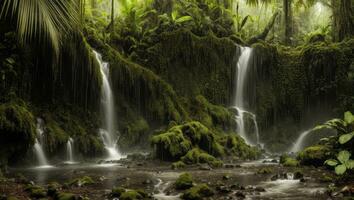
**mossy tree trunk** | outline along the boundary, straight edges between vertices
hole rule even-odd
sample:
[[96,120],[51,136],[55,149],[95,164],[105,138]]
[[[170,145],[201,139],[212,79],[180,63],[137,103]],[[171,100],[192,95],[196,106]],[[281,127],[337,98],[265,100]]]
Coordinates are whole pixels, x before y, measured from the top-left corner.
[[331,0],[333,13],[333,40],[336,41],[341,41],[346,38],[354,35],[354,13],[353,15],[354,10],[353,5],[354,7],[354,0]]
[[293,19],[292,8],[292,0],[283,0],[283,7],[284,21],[284,25],[285,31],[284,40],[285,44],[291,45],[291,39],[293,32],[293,28],[292,23]]

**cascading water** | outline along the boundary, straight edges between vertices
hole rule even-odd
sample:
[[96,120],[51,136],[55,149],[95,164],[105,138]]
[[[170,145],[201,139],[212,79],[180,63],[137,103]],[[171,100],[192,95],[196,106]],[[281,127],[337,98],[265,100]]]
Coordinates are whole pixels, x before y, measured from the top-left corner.
[[113,94],[111,88],[109,80],[109,66],[107,62],[103,62],[102,57],[98,52],[94,51],[97,60],[100,66],[100,70],[102,75],[102,87],[101,102],[102,110],[104,117],[104,123],[103,127],[99,130],[102,140],[109,155],[109,160],[117,160],[122,157],[117,148],[117,142],[118,138],[115,133],[116,133],[115,121],[116,123]]
[[73,150],[74,140],[71,138],[69,138],[67,142],[66,148],[67,152],[67,161],[66,163],[70,164],[75,163],[74,159]]
[[290,152],[294,152],[295,153],[301,151],[303,147],[303,144],[307,135],[312,132],[310,131],[312,130],[309,130],[302,132],[294,144],[290,151]]
[[38,118],[37,119],[36,129],[37,137],[35,140],[34,148],[34,152],[36,156],[38,161],[39,167],[43,168],[48,167],[50,167],[50,165],[49,165],[43,149],[42,145],[44,142],[44,130],[43,125],[44,123],[42,119]]
[[[249,66],[249,61],[251,57],[252,53],[252,49],[248,47],[241,47],[241,54],[239,58],[239,60],[237,64],[237,75],[236,90],[235,92],[236,96],[234,101],[234,105],[233,107],[237,110],[236,121],[236,122],[238,126],[238,132],[242,138],[244,138],[247,143],[250,144],[259,144],[259,136],[258,127],[256,119],[256,115],[250,112],[246,111],[245,107],[244,92],[247,75]],[[256,137],[256,141],[255,142],[250,139],[248,135],[249,134],[245,126],[245,120],[246,114],[253,121],[254,127],[254,133]]]

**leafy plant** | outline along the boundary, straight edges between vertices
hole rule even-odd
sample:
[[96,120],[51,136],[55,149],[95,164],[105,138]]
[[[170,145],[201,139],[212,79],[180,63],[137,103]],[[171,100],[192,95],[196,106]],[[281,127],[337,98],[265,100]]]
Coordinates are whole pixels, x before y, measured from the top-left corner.
[[330,159],[325,161],[325,165],[326,164],[330,166],[335,167],[335,172],[337,175],[341,175],[345,173],[348,169],[353,169],[354,167],[354,160],[350,159],[351,153],[345,150],[340,152],[339,153],[337,156],[337,160],[335,159]]
[[[348,111],[344,115],[344,119],[333,119],[326,122],[325,123],[314,128],[314,130],[317,130],[325,128],[333,129],[337,130],[338,134],[338,142],[341,146],[341,147],[345,144],[346,144],[352,140],[354,136],[353,125],[354,127],[354,117],[352,113]],[[338,159],[330,159],[325,161],[325,164],[336,168],[335,169],[336,174],[341,175],[345,173],[348,169],[353,169],[354,167],[354,160],[350,159],[351,155],[351,153],[347,150],[343,150],[338,153],[337,158]]]

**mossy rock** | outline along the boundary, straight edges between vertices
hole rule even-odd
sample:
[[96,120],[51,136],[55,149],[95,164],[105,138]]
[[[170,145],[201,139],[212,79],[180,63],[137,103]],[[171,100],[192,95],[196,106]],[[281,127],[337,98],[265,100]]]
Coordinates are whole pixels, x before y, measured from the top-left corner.
[[127,190],[121,187],[116,187],[114,188],[113,188],[110,194],[110,196],[115,198],[119,198],[122,194],[123,193]]
[[273,170],[272,169],[268,167],[266,167],[258,169],[256,173],[259,174],[269,174],[273,173]]
[[20,200],[18,198],[13,196],[10,196],[5,199],[7,200]]
[[322,145],[315,145],[317,146],[312,146],[305,149],[298,154],[297,158],[300,162],[300,164],[304,165],[321,166],[325,163],[323,162],[328,159],[331,153],[329,147]]
[[285,160],[283,164],[282,162],[283,166],[288,167],[295,167],[299,166],[300,163],[299,162],[297,159],[288,157],[289,158],[285,158]]
[[207,197],[210,197],[214,195],[214,191],[211,189],[205,184],[201,184],[196,186],[195,186],[191,188],[184,192],[181,198],[185,200],[201,200]]
[[178,161],[173,163],[172,162],[171,168],[175,170],[177,169],[181,169],[186,167],[186,164],[182,161]]
[[47,193],[45,189],[39,186],[33,185],[35,186],[30,185],[25,188],[26,193],[27,191],[29,195],[29,196],[33,198],[43,198],[47,196]]
[[132,190],[124,192],[123,192],[119,198],[121,200],[131,200],[142,199],[144,198],[143,195],[141,195],[138,191]]
[[205,126],[199,122],[194,121],[183,124],[175,126],[171,128],[165,133],[158,135],[152,137],[152,145],[155,146],[155,154],[159,159],[166,160],[177,160],[183,156],[195,146],[213,155],[221,156],[224,155],[224,150],[222,146],[218,143],[216,138],[216,134],[212,132]]
[[61,192],[63,193],[58,193],[54,198],[54,200],[75,200],[77,199],[75,195],[71,193],[67,193]]
[[0,104],[0,131],[1,135],[0,148],[0,162],[2,161],[6,162],[9,160],[14,162],[14,158],[18,159],[18,156],[14,156],[21,154],[21,155],[25,154],[30,147],[34,144],[36,134],[35,129],[35,121],[33,115],[23,101],[18,100],[17,102],[11,102],[3,104]]
[[175,184],[175,188],[179,190],[183,190],[191,188],[193,185],[193,180],[192,176],[188,173],[183,173],[183,175],[182,173],[176,181]]
[[205,152],[204,152],[198,148],[193,148],[195,149],[190,150],[186,155],[181,158],[182,161],[187,164],[191,164],[206,163],[213,167],[221,167],[223,166],[223,162],[217,159],[213,156]]
[[92,178],[88,176],[83,176],[85,177],[77,178],[67,183],[70,186],[74,186],[81,187],[89,185],[95,184],[95,182]]
[[48,183],[47,190],[47,195],[51,197],[54,197],[61,187],[62,186],[58,183],[54,182],[49,184]]

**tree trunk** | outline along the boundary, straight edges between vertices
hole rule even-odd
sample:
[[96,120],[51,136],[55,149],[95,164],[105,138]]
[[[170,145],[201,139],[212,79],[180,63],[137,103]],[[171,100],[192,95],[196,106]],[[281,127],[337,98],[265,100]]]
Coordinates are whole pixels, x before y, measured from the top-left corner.
[[259,40],[265,40],[271,29],[272,29],[279,14],[279,12],[275,12],[277,13],[274,13],[272,17],[264,29],[260,34],[253,37],[248,41],[248,44],[252,44],[257,42]]
[[284,22],[284,26],[285,30],[284,39],[285,44],[291,45],[292,41],[291,43],[292,39],[291,38],[293,33],[293,29],[292,18],[293,18],[292,13],[292,0],[283,0],[283,6]]
[[353,0],[332,0],[333,20],[332,24],[333,38],[334,41],[338,42],[348,37],[352,37],[354,34],[354,13],[353,15],[354,10],[353,8],[354,4]]
[[91,2],[91,10],[92,16],[97,16],[97,10],[96,12],[97,7],[97,3],[96,0],[91,0],[90,4]]
[[113,33],[114,29],[114,0],[112,0],[111,3],[111,30]]

